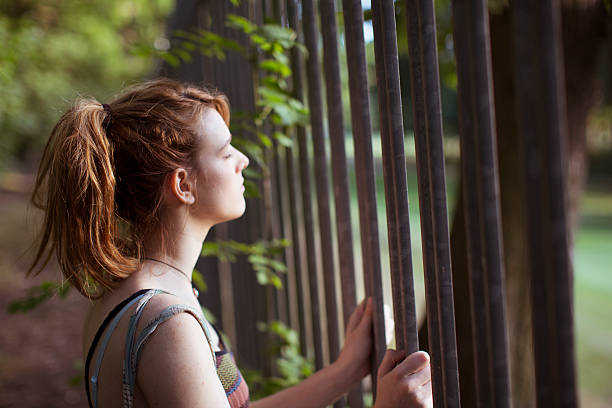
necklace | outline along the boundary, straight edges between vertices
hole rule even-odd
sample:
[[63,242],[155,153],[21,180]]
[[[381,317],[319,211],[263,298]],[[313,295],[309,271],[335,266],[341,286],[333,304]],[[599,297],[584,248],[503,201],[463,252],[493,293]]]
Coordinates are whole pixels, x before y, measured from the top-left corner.
[[175,270],[184,276],[189,282],[192,286],[192,290],[195,297],[199,299],[199,292],[197,288],[193,286],[193,283],[189,276],[183,271],[180,269],[166,262],[156,259],[148,257],[145,257],[142,259],[157,262],[165,265]]

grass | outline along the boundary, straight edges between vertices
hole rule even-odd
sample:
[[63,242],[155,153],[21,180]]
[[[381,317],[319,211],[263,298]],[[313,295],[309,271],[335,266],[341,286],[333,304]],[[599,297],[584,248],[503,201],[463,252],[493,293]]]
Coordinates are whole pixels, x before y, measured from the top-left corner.
[[612,376],[612,281],[611,277],[612,267],[612,193],[587,192],[583,198],[581,224],[575,238],[574,264],[575,268],[575,323],[579,385],[581,392],[596,396],[612,404],[612,389],[609,385],[609,380]]

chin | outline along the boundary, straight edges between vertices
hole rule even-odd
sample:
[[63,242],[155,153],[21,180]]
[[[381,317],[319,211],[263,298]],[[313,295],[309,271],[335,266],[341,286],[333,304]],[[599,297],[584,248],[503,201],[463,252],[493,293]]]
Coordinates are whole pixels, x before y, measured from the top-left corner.
[[244,199],[243,198],[241,205],[236,208],[236,210],[231,212],[227,214],[221,222],[225,222],[237,219],[241,217],[245,213],[246,209],[246,204]]

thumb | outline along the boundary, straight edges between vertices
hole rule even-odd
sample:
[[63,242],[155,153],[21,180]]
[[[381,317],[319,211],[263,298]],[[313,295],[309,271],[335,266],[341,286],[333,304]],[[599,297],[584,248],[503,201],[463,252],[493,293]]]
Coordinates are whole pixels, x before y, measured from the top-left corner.
[[361,302],[353,312],[350,317],[347,326],[347,333],[352,332],[358,326],[361,321],[366,308],[369,301],[367,297]]
[[368,298],[366,306],[362,316],[355,330],[359,331],[360,336],[367,336],[371,335],[372,325],[372,297]]
[[382,377],[391,371],[406,355],[404,351],[400,350],[388,349],[385,354],[378,370],[378,378]]

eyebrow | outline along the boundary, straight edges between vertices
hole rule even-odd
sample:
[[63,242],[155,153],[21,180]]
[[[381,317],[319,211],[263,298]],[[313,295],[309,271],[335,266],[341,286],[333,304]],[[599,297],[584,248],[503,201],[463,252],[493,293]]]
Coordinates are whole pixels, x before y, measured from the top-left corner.
[[222,150],[228,145],[231,143],[232,139],[232,135],[230,133],[230,135],[226,142],[220,147],[218,151],[220,152]]

